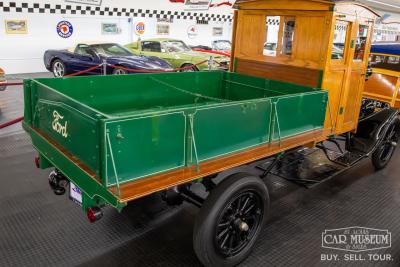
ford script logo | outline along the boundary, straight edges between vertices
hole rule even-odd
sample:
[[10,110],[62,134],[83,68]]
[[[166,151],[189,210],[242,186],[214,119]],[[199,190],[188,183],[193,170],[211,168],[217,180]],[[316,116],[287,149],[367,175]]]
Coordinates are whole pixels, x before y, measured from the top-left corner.
[[68,136],[67,128],[68,124],[68,122],[67,121],[63,122],[62,121],[64,118],[64,116],[60,115],[55,109],[53,112],[53,117],[54,119],[52,123],[52,129],[65,138],[69,137]]
[[384,230],[361,227],[349,227],[347,228],[325,230],[322,234],[322,247],[327,248],[352,252],[358,252],[374,250],[380,249],[387,248],[391,247],[391,234],[388,230]]

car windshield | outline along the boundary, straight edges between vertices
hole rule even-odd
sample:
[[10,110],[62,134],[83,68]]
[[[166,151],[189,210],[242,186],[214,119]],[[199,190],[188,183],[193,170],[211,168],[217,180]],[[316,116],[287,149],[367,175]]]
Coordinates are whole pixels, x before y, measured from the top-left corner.
[[215,42],[214,42],[213,46],[214,50],[231,50],[231,43],[228,41],[217,41]]
[[121,46],[117,44],[109,43],[111,44],[101,44],[91,45],[90,47],[94,50],[96,54],[103,56],[109,57],[110,56],[129,56],[133,55],[130,51]]
[[163,47],[166,51],[171,53],[172,52],[184,52],[191,51],[191,49],[182,41],[165,41],[167,42],[163,42]]

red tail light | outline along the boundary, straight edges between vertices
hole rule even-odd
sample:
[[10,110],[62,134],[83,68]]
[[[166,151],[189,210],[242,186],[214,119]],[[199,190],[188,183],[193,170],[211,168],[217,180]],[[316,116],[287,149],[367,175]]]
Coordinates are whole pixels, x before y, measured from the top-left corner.
[[96,207],[92,207],[87,209],[87,214],[88,220],[92,223],[93,223],[102,218],[103,214],[100,208]]
[[38,156],[34,158],[35,166],[38,168],[40,168],[40,159]]

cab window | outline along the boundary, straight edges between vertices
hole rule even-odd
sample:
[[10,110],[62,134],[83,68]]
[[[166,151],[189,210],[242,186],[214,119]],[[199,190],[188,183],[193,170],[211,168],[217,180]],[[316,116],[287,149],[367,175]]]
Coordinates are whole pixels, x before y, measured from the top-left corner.
[[345,54],[345,50],[347,38],[349,27],[349,22],[345,21],[337,20],[336,22],[334,34],[334,38],[332,47],[331,58],[333,60],[344,60]]
[[364,60],[366,44],[368,35],[368,32],[369,26],[365,25],[360,25],[359,28],[355,45],[355,49],[354,58],[353,56],[354,61],[362,61]]
[[160,42],[147,41],[143,41],[141,45],[142,49],[140,50],[147,52],[161,52],[161,46]]
[[263,55],[268,56],[276,57],[277,56],[291,56],[294,39],[295,27],[295,18],[287,16],[266,16],[266,39],[263,46]]

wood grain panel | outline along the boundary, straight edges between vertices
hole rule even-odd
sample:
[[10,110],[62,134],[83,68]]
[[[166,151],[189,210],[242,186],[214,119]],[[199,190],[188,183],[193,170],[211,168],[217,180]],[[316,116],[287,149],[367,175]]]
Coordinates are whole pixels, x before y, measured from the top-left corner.
[[326,71],[324,77],[324,82],[322,86],[324,89],[328,89],[329,97],[329,105],[327,111],[325,122],[325,128],[327,129],[336,128],[337,120],[338,116],[341,97],[342,93],[342,89],[344,85],[345,81],[344,82],[345,76],[345,69],[340,69],[332,71]]
[[[322,130],[316,130],[282,140],[282,143],[276,142],[271,144],[267,144],[210,160],[200,163],[199,169],[192,167],[188,167],[152,176],[127,183],[120,186],[120,193],[121,191],[120,201],[125,202],[139,198],[177,185],[182,184],[226,170],[270,156],[289,149],[304,145],[312,146],[325,138],[322,134]],[[116,186],[108,188],[113,194],[117,194],[117,188]]]
[[234,33],[236,37],[235,46],[235,54],[250,57],[254,57],[263,53],[263,44],[265,40],[266,34],[266,20],[265,15],[261,14],[257,14],[251,15],[247,14],[243,14],[243,11],[238,11],[238,18],[237,29]]
[[[325,22],[326,16],[296,16],[296,23],[295,42],[293,54],[296,59],[299,60],[310,61],[320,63],[324,62],[327,49],[327,43],[329,39],[326,37],[326,33],[329,28]],[[315,25],[320,25],[319,27],[315,27]]]
[[361,102],[361,98],[360,94],[364,85],[364,75],[358,70],[351,72],[347,93],[344,114],[344,119],[343,123],[345,128],[351,129],[355,128],[358,122],[359,110],[359,103]]
[[243,1],[237,0],[234,7],[242,9],[276,9],[274,10],[286,9],[307,10],[328,10],[335,4],[331,1],[317,0],[311,0],[307,1],[297,0],[293,0],[265,1],[250,1],[252,0]]
[[297,67],[266,62],[255,61],[237,58],[237,67],[236,71],[239,73],[270,79],[288,82],[294,83],[307,86],[317,87],[319,86],[320,72],[319,70]]

